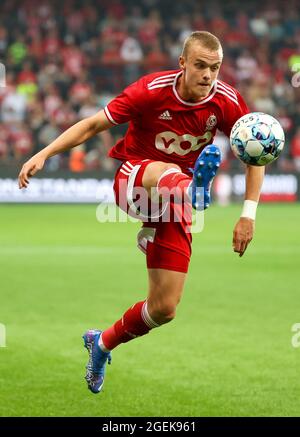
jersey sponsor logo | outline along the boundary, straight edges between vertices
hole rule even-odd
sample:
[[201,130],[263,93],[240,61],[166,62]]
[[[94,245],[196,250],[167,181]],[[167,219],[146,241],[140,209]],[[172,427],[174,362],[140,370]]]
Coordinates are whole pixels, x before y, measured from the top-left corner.
[[160,133],[156,135],[155,142],[155,147],[159,150],[167,154],[171,154],[174,153],[181,156],[187,155],[189,153],[197,150],[209,143],[212,138],[212,132],[208,131],[200,136],[193,136],[189,134],[178,135],[171,131],[166,131]]
[[172,120],[172,117],[169,111],[167,110],[163,112],[158,118],[164,120]]
[[213,114],[209,116],[206,122],[206,128],[207,130],[211,130],[216,126],[217,122],[217,116],[216,118],[215,114]]

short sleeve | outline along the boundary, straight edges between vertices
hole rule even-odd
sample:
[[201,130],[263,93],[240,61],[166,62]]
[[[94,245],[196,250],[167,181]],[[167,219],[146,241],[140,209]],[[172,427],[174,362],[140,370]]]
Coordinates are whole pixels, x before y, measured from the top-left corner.
[[145,88],[143,78],[125,88],[123,92],[113,99],[104,109],[105,113],[107,117],[110,122],[116,125],[120,124],[125,123],[133,119],[138,117],[141,112],[142,108],[143,101],[145,98]]

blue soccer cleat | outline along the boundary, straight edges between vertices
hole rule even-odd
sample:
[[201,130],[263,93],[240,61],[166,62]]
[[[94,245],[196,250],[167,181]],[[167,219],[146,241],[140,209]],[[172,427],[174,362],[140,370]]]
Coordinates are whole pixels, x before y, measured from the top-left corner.
[[220,151],[218,147],[214,145],[209,145],[203,149],[195,163],[194,169],[191,170],[193,174],[192,184],[189,189],[189,193],[191,200],[192,205],[194,209],[198,210],[202,210],[208,208],[210,204],[211,200],[210,191],[213,179],[220,165],[221,159],[221,155]]
[[88,363],[86,367],[86,374],[85,378],[87,382],[89,389],[95,394],[99,393],[102,389],[104,382],[104,378],[106,363],[111,364],[111,352],[106,353],[101,350],[98,344],[99,338],[102,331],[90,329],[83,336],[85,348],[88,350],[89,355],[89,359]]

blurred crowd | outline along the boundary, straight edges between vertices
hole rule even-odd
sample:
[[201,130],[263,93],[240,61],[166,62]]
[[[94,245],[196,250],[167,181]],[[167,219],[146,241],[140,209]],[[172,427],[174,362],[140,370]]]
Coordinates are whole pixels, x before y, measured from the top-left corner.
[[[281,123],[286,133],[286,146],[282,157],[276,163],[283,170],[300,170],[300,10],[298,0],[289,0],[288,4],[281,0],[240,2],[236,0],[209,0],[188,0],[175,2],[170,0],[2,0],[0,4],[0,58],[6,69],[6,86],[0,86],[0,165],[16,165],[48,144],[67,128],[79,120],[98,111],[127,85],[148,72],[177,68],[184,39],[194,30],[208,30],[220,37],[225,55],[220,78],[234,86],[241,92],[251,109],[273,114]],[[106,157],[107,151],[124,132],[127,126],[118,126],[64,155],[51,158],[48,163],[48,170],[68,169],[77,172],[92,170],[112,170],[115,163]],[[218,141],[223,145],[226,158],[225,166],[235,165],[228,147],[228,140],[219,135]]]

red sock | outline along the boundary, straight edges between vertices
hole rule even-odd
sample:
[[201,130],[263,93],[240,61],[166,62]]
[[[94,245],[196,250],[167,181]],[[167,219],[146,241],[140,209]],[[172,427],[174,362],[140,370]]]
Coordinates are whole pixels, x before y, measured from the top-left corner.
[[113,349],[121,343],[127,342],[137,337],[145,335],[153,328],[160,326],[152,320],[148,313],[147,306],[147,301],[143,301],[135,304],[124,313],[123,317],[103,332],[101,338],[104,346],[109,350]]
[[175,202],[182,202],[186,197],[186,190],[190,184],[192,180],[190,177],[183,173],[179,170],[175,168],[172,168],[165,171],[160,178],[157,184],[157,190],[160,195],[168,200],[170,199],[170,192]]

